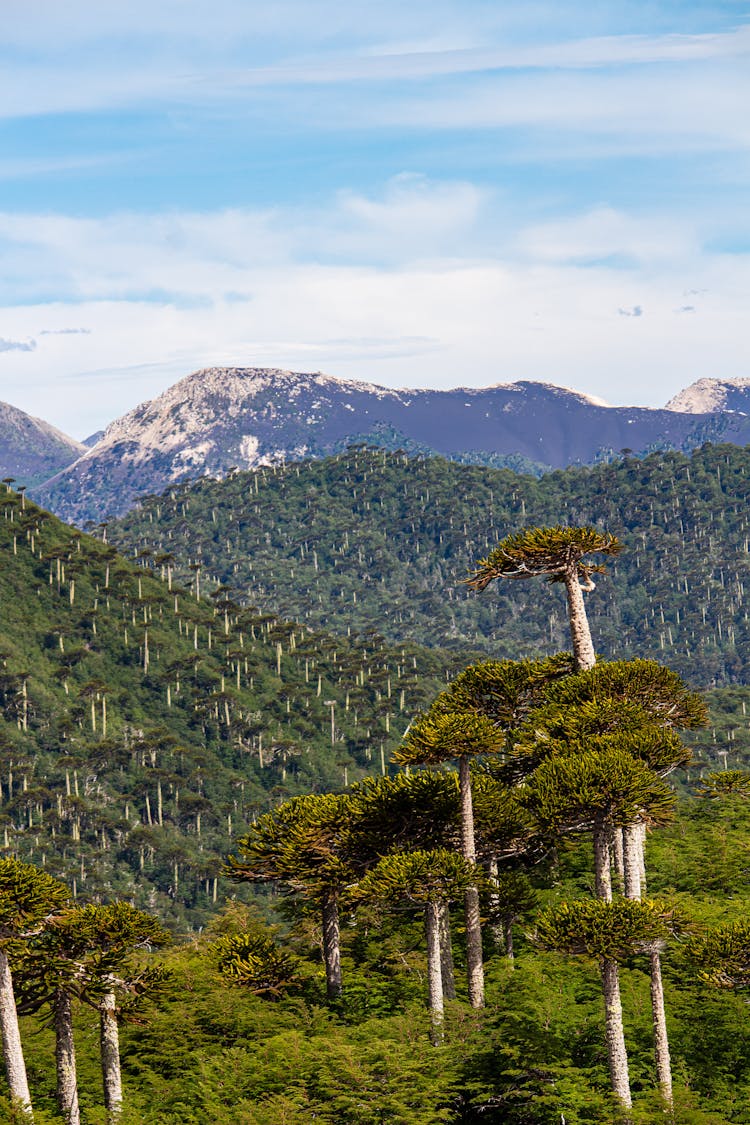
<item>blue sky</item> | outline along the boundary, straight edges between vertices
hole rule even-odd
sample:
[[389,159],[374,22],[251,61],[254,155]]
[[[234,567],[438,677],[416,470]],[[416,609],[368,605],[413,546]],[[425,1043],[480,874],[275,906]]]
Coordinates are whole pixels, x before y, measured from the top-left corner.
[[200,366],[279,366],[405,386],[484,385],[524,378],[556,382],[619,403],[658,405],[698,377],[750,375],[747,309],[750,286],[750,4],[452,2],[370,3],[138,0],[120,4],[49,0],[3,0],[0,75],[0,397],[81,437]]

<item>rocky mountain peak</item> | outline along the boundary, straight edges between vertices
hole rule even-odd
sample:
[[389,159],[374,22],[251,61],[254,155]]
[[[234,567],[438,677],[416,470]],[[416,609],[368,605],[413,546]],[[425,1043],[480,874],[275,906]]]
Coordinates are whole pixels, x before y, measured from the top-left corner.
[[743,377],[725,378],[701,378],[674,396],[666,405],[666,409],[683,413],[702,414],[720,411],[736,411],[750,414],[750,378]]

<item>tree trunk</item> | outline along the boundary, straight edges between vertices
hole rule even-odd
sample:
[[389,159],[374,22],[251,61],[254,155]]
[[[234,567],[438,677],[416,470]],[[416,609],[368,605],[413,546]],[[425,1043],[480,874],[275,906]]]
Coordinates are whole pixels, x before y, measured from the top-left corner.
[[105,1109],[109,1123],[115,1123],[120,1115],[122,1107],[122,1092],[118,1025],[116,1011],[116,998],[114,992],[107,992],[100,1005],[100,1037],[101,1059]]
[[337,898],[334,892],[329,892],[324,895],[321,906],[322,912],[323,948],[325,966],[327,995],[330,1000],[334,1000],[340,997],[342,992],[342,980],[340,946],[340,934]]
[[627,1054],[625,1045],[617,961],[602,957],[600,964],[602,985],[605,1007],[605,1038],[612,1089],[623,1106],[629,1109],[632,1105],[629,1079]]
[[505,950],[506,958],[510,961],[512,967],[514,960],[513,927],[513,921],[512,917],[508,916],[504,919],[503,927]]
[[53,1001],[53,1006],[56,1043],[55,1049],[57,1080],[56,1097],[59,1110],[67,1125],[80,1125],[80,1114],[78,1100],[76,1062],[72,1022],[72,1010],[70,994],[63,989],[57,989]]
[[456,999],[456,993],[449,909],[446,903],[440,906],[439,918],[440,932],[441,962],[441,971],[443,994],[445,999],[451,1000]]
[[595,663],[595,654],[583,598],[583,593],[578,576],[578,570],[576,566],[564,573],[563,579],[565,583],[567,598],[569,623],[574,657],[577,669],[582,671],[592,668]]
[[10,966],[5,951],[0,948],[0,1029],[10,1100],[17,1103],[28,1116],[32,1118],[32,1107],[21,1041]]
[[612,828],[611,839],[611,853],[612,867],[616,876],[618,889],[622,894],[624,891],[625,880],[624,869],[624,851],[623,830],[618,826]]
[[443,990],[441,967],[440,932],[440,906],[435,903],[428,903],[425,908],[425,930],[427,949],[428,979],[428,1005],[430,1013],[430,1040],[436,1047],[442,1043],[444,1013]]
[[612,902],[612,895],[610,865],[609,825],[598,825],[594,828],[593,837],[595,872],[595,889],[596,897],[608,902]]
[[[476,885],[465,890],[468,994],[471,1005],[475,1008],[484,1007],[484,979],[481,922],[478,890]],[[476,861],[473,809],[470,770],[470,758],[463,754],[459,759],[459,780],[461,811],[462,852],[464,859],[474,866]]]
[[656,947],[649,951],[650,962],[652,1018],[654,1033],[654,1044],[657,1078],[663,1099],[671,1107],[673,1098],[672,1089],[671,1063],[666,1022],[660,960],[660,953]]
[[[667,1030],[659,948],[653,947],[649,952],[650,987],[655,1059],[658,1085],[666,1105],[671,1106],[673,1098],[672,1089],[671,1061]],[[641,899],[642,870],[644,870],[643,853],[644,825],[636,824],[625,829],[626,849],[626,897],[633,899]],[[628,854],[630,854],[630,866],[633,872],[632,878],[628,879]]]
[[624,869],[625,883],[624,893],[627,899],[641,899],[641,832],[639,824],[629,824],[623,830]]

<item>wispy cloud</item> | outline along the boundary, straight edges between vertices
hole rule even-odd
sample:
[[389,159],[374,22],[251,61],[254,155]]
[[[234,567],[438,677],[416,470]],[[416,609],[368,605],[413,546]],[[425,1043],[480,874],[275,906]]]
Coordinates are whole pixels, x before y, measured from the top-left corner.
[[36,350],[36,340],[19,341],[15,340],[0,338],[0,352],[30,352]]

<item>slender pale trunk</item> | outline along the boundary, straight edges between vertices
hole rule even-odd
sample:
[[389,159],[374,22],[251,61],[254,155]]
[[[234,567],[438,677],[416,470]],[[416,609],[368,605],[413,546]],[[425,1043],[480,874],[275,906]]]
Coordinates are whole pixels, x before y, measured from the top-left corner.
[[641,835],[640,824],[628,824],[623,830],[624,869],[625,883],[624,891],[626,899],[641,899]]
[[570,631],[574,656],[577,668],[582,671],[592,668],[595,663],[595,654],[583,598],[583,592],[578,576],[577,565],[564,572],[563,578],[566,590]]
[[[494,940],[499,947],[505,943],[505,929],[503,924],[495,919],[491,927],[491,930]],[[497,885],[499,873],[499,865],[496,855],[489,860],[488,874],[491,888]],[[500,915],[500,905],[499,896],[496,891],[491,889],[489,897],[491,910],[494,918],[498,919]]]
[[654,1042],[657,1079],[664,1102],[671,1106],[673,1101],[671,1061],[666,1023],[664,999],[659,948],[652,948],[649,953],[650,962],[652,1018],[654,1033]]
[[[471,1005],[475,1008],[484,1007],[484,979],[481,923],[478,887],[475,885],[468,888],[465,893],[468,992]],[[464,859],[474,866],[476,862],[473,809],[470,770],[470,759],[466,754],[459,757],[459,780],[461,811],[462,852]]]
[[59,1110],[67,1125],[80,1125],[80,1116],[77,1087],[76,1057],[73,1036],[71,996],[65,989],[58,989],[54,995],[53,1006],[56,1043],[55,1049],[57,1082],[56,1098]]
[[513,968],[514,956],[513,931],[513,920],[509,915],[504,919],[503,927],[505,950],[506,957]]
[[609,841],[610,829],[608,825],[599,824],[594,827],[593,838],[595,873],[595,889],[596,897],[608,902],[612,901],[611,873],[610,868],[610,846]]
[[625,1044],[617,962],[608,958],[602,958],[600,962],[601,977],[605,1008],[605,1038],[612,1089],[623,1106],[628,1109],[632,1106],[627,1055]]
[[439,913],[442,987],[444,998],[451,1000],[456,999],[456,993],[449,908],[446,904],[441,904]]
[[116,1009],[116,998],[114,992],[107,992],[100,1005],[100,1042],[104,1100],[108,1121],[112,1125],[118,1121],[122,1107],[122,1089],[119,1044],[119,1036]]
[[19,1105],[28,1116],[32,1118],[32,1108],[27,1076],[21,1041],[10,966],[5,951],[0,948],[0,1030],[9,1092],[11,1100]]
[[612,867],[616,877],[618,889],[622,893],[624,889],[625,876],[624,871],[624,853],[623,830],[619,827],[614,827],[611,836],[611,845]]
[[427,948],[428,983],[428,1002],[431,1028],[430,1033],[431,1042],[436,1046],[441,1045],[443,1038],[444,1004],[441,965],[440,926],[440,906],[436,903],[428,903],[425,908],[425,932]]
[[[650,988],[655,1060],[657,1080],[662,1096],[667,1106],[671,1106],[673,1101],[671,1061],[667,1029],[659,947],[653,946],[649,951]],[[640,899],[642,883],[644,826],[640,824],[629,826],[625,831],[626,851],[626,898]],[[630,854],[630,867],[633,873],[628,880],[628,854]]]
[[342,979],[340,945],[340,930],[337,898],[334,892],[329,891],[324,896],[321,904],[322,914],[323,948],[326,978],[326,987],[328,999],[334,1000],[341,996],[342,990]]

